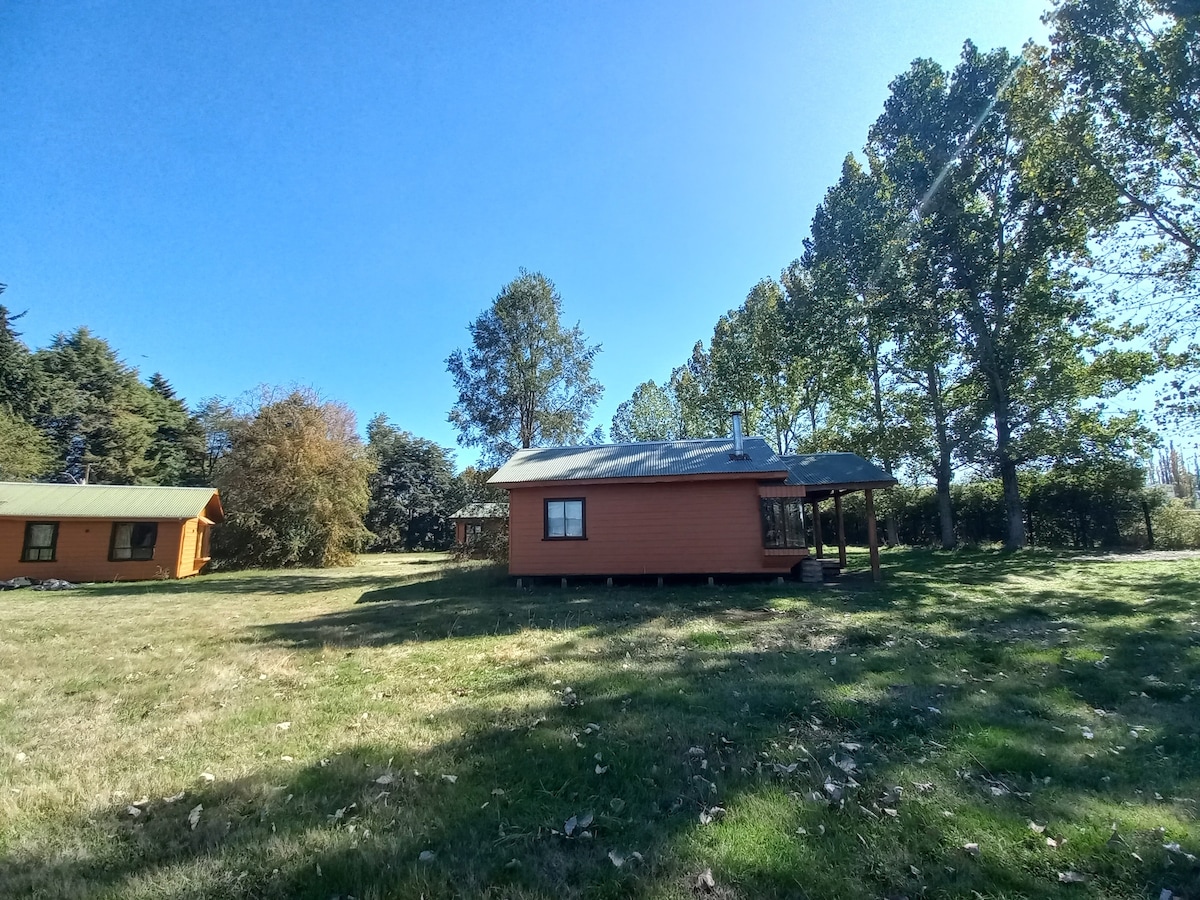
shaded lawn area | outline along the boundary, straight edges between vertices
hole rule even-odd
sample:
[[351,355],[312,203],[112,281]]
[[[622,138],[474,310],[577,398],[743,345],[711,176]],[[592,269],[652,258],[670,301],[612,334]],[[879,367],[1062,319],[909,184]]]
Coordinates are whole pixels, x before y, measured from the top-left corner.
[[1101,561],[1044,553],[890,551],[882,588],[856,577],[815,591],[793,583],[670,587],[538,586],[522,592],[487,567],[451,565],[436,555],[366,557],[358,568],[331,571],[217,574],[179,583],[94,586],[66,594],[0,594],[0,757],[0,896],[101,898],[562,897],[1119,897],[1200,896],[1200,560]]

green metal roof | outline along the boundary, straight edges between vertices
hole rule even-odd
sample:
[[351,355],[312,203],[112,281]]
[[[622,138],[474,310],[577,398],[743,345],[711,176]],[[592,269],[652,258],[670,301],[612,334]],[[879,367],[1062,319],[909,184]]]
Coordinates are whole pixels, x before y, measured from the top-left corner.
[[[133,519],[187,519],[200,516],[217,493],[213,488],[181,487],[14,483],[0,482],[0,517],[41,518],[53,520],[62,518]],[[217,512],[221,508],[217,500]]]

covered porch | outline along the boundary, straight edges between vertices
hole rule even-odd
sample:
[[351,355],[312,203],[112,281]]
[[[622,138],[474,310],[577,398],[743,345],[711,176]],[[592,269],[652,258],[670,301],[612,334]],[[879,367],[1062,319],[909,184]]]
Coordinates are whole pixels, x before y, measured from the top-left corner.
[[[841,570],[847,566],[847,547],[843,497],[863,491],[868,546],[872,579],[877,582],[881,580],[878,530],[873,492],[891,488],[897,483],[895,478],[876,465],[853,453],[819,453],[815,454],[796,454],[782,456],[789,469],[788,485],[804,486],[803,502],[810,506],[813,536],[812,558]],[[836,555],[826,556],[827,547],[822,523],[821,508],[832,499],[833,505]]]

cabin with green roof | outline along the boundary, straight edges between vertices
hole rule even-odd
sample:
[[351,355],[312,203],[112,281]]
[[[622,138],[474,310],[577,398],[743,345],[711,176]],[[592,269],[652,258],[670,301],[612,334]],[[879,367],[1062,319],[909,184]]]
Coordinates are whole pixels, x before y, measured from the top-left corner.
[[116,581],[183,578],[199,573],[209,559],[210,529],[225,519],[218,492],[214,488],[22,483],[0,482],[0,581],[23,577],[36,581],[59,579],[74,582]]

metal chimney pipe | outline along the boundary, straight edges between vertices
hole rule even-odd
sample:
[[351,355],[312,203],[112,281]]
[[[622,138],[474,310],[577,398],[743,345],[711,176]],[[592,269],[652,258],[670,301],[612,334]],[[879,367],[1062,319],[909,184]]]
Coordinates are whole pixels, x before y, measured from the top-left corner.
[[734,444],[734,454],[740,456],[744,453],[744,443],[742,427],[742,415],[741,411],[735,410],[731,411],[732,423],[732,433]]

